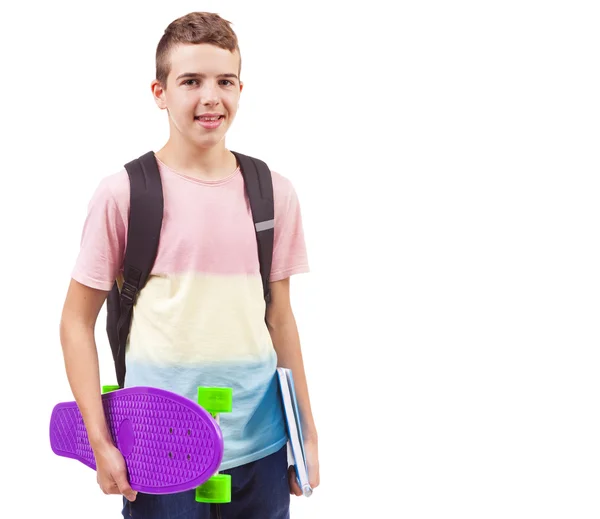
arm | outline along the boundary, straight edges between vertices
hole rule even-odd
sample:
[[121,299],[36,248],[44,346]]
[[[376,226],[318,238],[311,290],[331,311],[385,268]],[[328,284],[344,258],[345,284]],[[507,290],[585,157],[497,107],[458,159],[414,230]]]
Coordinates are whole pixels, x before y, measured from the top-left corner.
[[[302,419],[302,427],[307,457],[310,483],[313,488],[319,486],[318,443],[318,436],[312,413],[298,330],[291,306],[289,278],[270,283],[272,298],[267,310],[267,324],[278,359],[278,366],[289,368],[293,373],[296,394],[299,408]],[[292,489],[297,496],[302,494],[293,477],[291,479]]]
[[317,440],[317,432],[312,414],[298,331],[290,301],[289,278],[270,284],[272,296],[272,300],[267,310],[267,324],[278,359],[278,365],[292,370],[294,379],[295,389],[302,418],[302,430],[306,441]]
[[131,488],[128,482],[125,462],[120,452],[114,445],[106,421],[101,396],[98,355],[95,341],[94,330],[99,312],[109,292],[88,287],[71,279],[64,305],[60,325],[60,337],[68,381],[82,416],[96,461],[98,483],[105,494],[122,494],[131,501],[135,500],[136,493]]
[[112,442],[107,426],[102,405],[98,358],[94,333],[96,321],[100,310],[109,292],[91,288],[71,280],[64,305],[60,326],[60,336],[68,381],[83,418],[91,445],[93,449]]

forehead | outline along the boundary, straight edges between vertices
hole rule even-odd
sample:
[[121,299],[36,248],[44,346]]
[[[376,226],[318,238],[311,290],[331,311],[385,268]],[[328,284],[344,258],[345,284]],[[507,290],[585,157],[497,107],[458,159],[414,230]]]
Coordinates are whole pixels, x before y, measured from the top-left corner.
[[203,43],[201,44],[180,44],[173,48],[170,54],[171,74],[174,78],[183,73],[200,73],[210,75],[216,75],[230,73],[237,74],[240,61],[239,53],[237,51],[232,52],[210,44]]

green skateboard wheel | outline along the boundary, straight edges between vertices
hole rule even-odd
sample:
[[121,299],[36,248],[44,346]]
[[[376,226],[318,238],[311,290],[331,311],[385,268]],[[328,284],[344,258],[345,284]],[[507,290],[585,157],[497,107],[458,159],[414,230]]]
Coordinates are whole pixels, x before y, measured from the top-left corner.
[[214,415],[219,413],[230,412],[232,411],[232,388],[208,387],[198,387],[198,404],[204,408],[205,410]]
[[104,385],[106,386],[102,386],[102,394],[103,394],[118,390],[120,389],[118,385]]
[[195,501],[202,503],[227,503],[231,502],[231,476],[226,474],[217,474],[212,477],[202,485],[196,488]]

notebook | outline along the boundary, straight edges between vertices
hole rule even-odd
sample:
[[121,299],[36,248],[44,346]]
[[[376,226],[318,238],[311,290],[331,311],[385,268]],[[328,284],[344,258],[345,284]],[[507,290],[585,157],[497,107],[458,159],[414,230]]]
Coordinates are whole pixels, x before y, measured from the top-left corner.
[[313,491],[309,483],[304,447],[300,417],[294,386],[292,372],[290,369],[278,367],[277,371],[281,393],[282,402],[285,415],[288,434],[288,451],[291,455],[296,474],[296,478],[304,496],[309,497]]

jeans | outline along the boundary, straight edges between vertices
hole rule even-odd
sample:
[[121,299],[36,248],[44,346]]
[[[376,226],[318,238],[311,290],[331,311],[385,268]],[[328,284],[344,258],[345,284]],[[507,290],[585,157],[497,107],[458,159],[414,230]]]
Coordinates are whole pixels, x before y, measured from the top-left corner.
[[195,490],[173,494],[159,495],[138,493],[135,501],[131,502],[123,498],[124,506],[122,512],[124,519],[289,519],[290,496],[287,475],[287,447],[285,446],[277,452],[259,460],[221,472],[231,475],[231,503],[213,504],[199,503],[195,501]]

